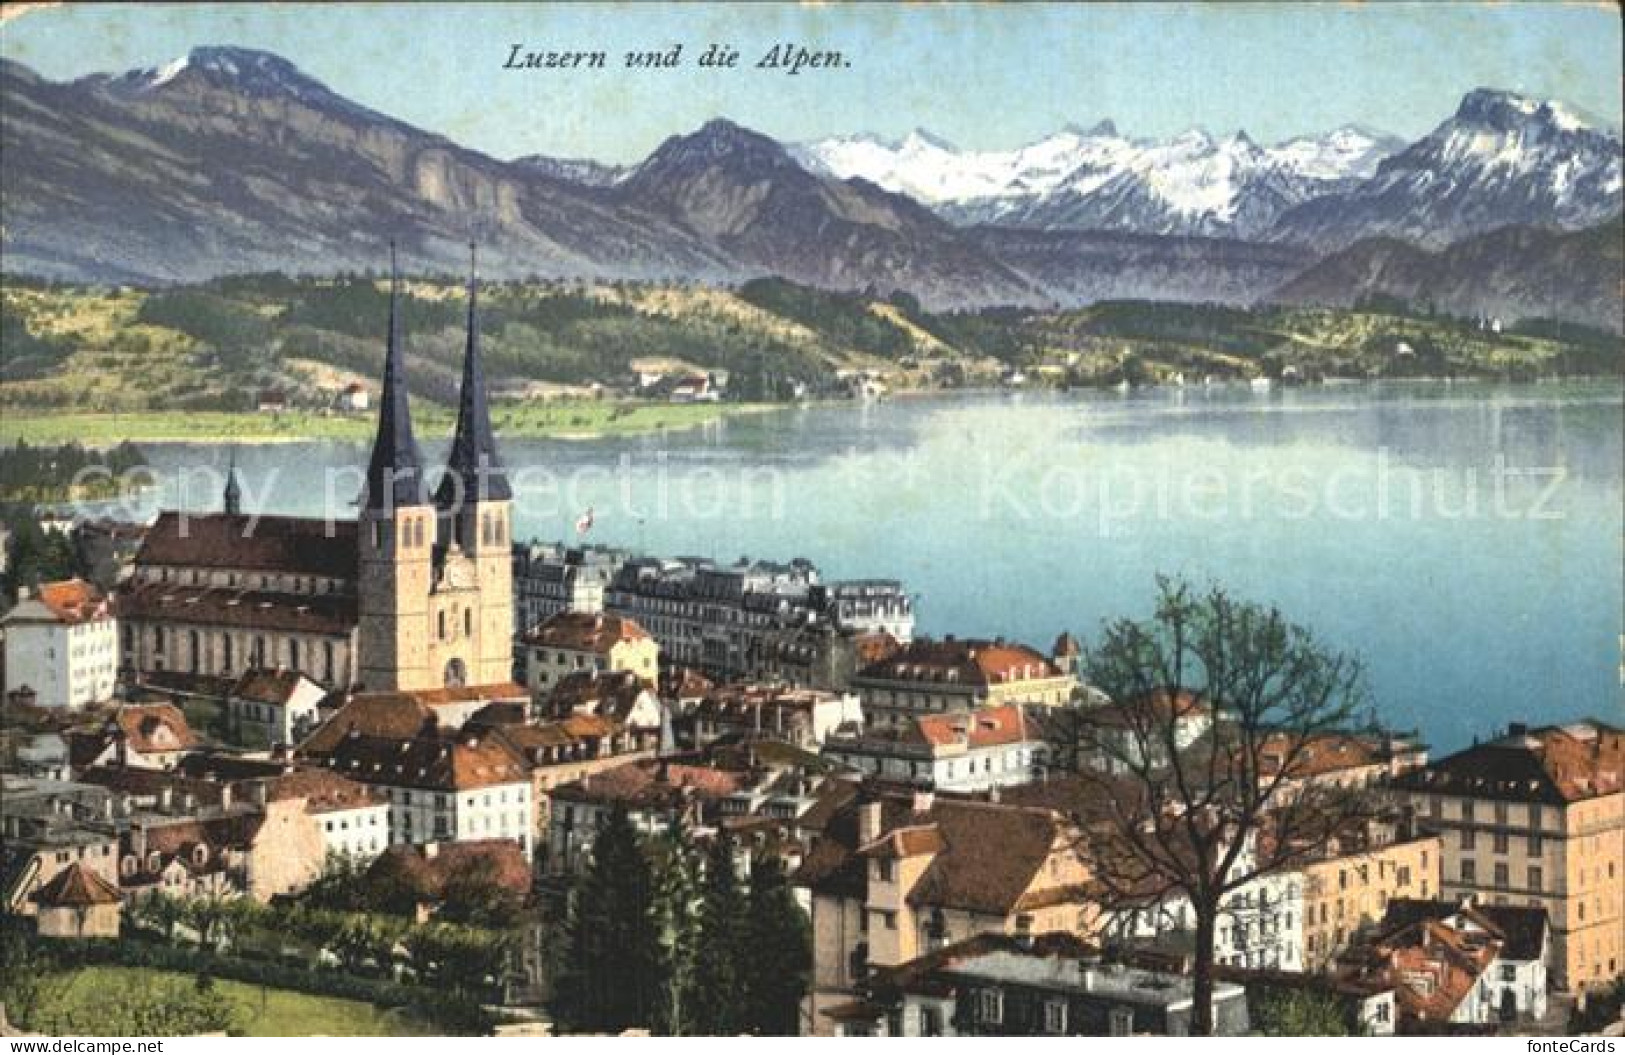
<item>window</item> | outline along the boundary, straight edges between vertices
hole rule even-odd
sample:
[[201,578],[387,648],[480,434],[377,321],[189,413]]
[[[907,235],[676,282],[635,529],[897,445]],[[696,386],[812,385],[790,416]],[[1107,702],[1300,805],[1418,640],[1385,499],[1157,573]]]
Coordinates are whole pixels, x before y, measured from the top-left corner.
[[1508,852],[1509,836],[1504,832],[1497,831],[1493,837],[1493,848],[1495,853],[1504,854]]
[[289,664],[289,668],[297,671],[300,667],[300,648],[298,640],[290,639],[288,643]]
[[1476,882],[1476,871],[1475,862],[1471,860],[1463,860],[1461,863],[1461,881],[1465,884],[1471,884]]
[[1509,871],[1508,866],[1504,863],[1496,863],[1493,870],[1494,878],[1494,886],[1501,888],[1509,887]]
[[1065,1034],[1067,1027],[1067,1005],[1065,1001],[1052,999],[1046,1002],[1044,1009],[1044,1020],[1045,1032],[1052,1034]]
[[999,990],[985,989],[978,992],[977,1007],[977,1016],[979,1022],[997,1024],[1002,1022],[1002,994]]
[[1515,966],[1510,964],[1502,964],[1500,970],[1500,977],[1502,982],[1515,982],[1517,979],[1517,971]]
[[447,624],[445,612],[441,611],[437,616],[438,632],[439,639],[443,641],[447,639]]
[[1504,802],[1498,802],[1494,804],[1494,813],[1495,823],[1502,825],[1508,824],[1508,805]]
[[1465,821],[1472,821],[1474,818],[1474,803],[1470,800],[1463,800],[1461,804],[1461,818]]
[[893,882],[894,876],[893,861],[888,858],[881,858],[876,860],[875,864],[876,880],[880,882],[889,883]]
[[1527,876],[1527,884],[1530,890],[1538,892],[1543,889],[1543,869],[1539,866],[1529,866]]
[[1116,1037],[1125,1037],[1133,1035],[1133,1012],[1131,1008],[1119,1007],[1111,1009],[1109,1016],[1109,1035]]
[[1543,854],[1543,839],[1541,835],[1537,833],[1532,833],[1527,836],[1528,854],[1537,856]]
[[1470,851],[1476,849],[1476,834],[1472,829],[1462,830],[1461,837],[1461,849],[1465,851]]
[[463,631],[465,636],[472,636],[472,616],[471,609],[465,608],[463,614],[463,621],[464,627]]

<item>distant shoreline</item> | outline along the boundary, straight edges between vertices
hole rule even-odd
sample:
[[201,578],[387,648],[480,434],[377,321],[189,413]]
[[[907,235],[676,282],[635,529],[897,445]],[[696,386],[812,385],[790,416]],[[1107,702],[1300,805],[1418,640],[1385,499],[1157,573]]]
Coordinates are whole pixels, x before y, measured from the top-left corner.
[[[333,414],[301,411],[281,412],[202,412],[158,411],[123,413],[21,413],[9,408],[0,413],[0,447],[74,441],[93,448],[124,442],[151,443],[273,444],[317,441],[370,442],[377,425],[373,413]],[[569,402],[493,406],[493,423],[504,438],[584,441],[703,428],[729,418],[785,410],[789,403],[684,404]],[[454,425],[451,412],[437,410],[418,416],[418,437],[425,439],[449,439]]]

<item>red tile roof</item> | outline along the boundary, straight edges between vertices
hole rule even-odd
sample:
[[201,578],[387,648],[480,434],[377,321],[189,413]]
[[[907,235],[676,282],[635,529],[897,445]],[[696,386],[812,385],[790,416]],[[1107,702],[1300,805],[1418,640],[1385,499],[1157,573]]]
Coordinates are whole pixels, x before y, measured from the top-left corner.
[[97,587],[78,578],[65,581],[42,584],[35,595],[40,603],[46,607],[57,620],[66,624],[78,624],[108,618],[113,614],[108,600]]
[[623,764],[559,786],[552,790],[551,795],[555,800],[623,805],[630,809],[651,808],[668,808],[679,806],[693,796],[703,800],[724,798],[740,790],[747,780],[748,774],[705,767],[645,759]]
[[1394,785],[1411,792],[1561,805],[1625,791],[1625,731],[1593,718],[1564,725],[1514,731],[1504,738],[1474,746],[1397,778]]
[[272,670],[263,668],[245,671],[230,690],[230,695],[235,698],[274,705],[285,705],[302,681],[309,681],[297,670]]
[[1060,671],[1042,654],[1025,645],[1000,641],[945,639],[940,642],[922,638],[915,640],[887,658],[863,668],[858,677],[869,680],[964,684],[979,687],[1030,680],[1061,677]]
[[76,908],[118,903],[122,900],[119,891],[98,874],[84,867],[78,862],[73,862],[32,896],[43,907],[69,907]]
[[312,733],[298,748],[299,753],[308,757],[319,757],[332,751],[342,739],[352,733],[366,736],[399,739],[410,738],[440,724],[436,708],[482,701],[505,702],[528,699],[527,690],[512,682],[492,685],[410,691],[370,691],[331,694],[323,703],[323,707],[336,708],[330,718]]
[[566,611],[554,615],[526,633],[523,640],[528,645],[607,654],[616,644],[650,640],[650,636],[635,620],[614,614],[587,613]]
[[[932,835],[908,835],[897,847],[919,852],[940,843],[929,866],[906,896],[909,904],[1005,915],[1032,906],[1029,887],[1041,898],[1047,893],[1055,895],[1047,903],[1058,903],[1084,895],[1078,889],[1057,884],[1047,892],[1038,881],[1065,829],[1063,820],[1050,810],[936,797],[927,810],[916,814],[913,800],[888,796],[881,800],[881,831],[888,834],[899,829],[929,830]],[[854,799],[839,810],[812,846],[796,876],[796,884],[847,897],[862,897],[867,886],[858,837],[861,803]]]
[[118,707],[111,719],[122,733],[129,747],[144,754],[185,750],[198,746],[198,739],[190,728],[184,713],[175,705],[167,703],[149,704],[125,704]]
[[445,791],[458,791],[528,781],[528,764],[497,737],[477,735],[389,738],[350,733],[343,736],[324,759],[330,769],[350,779],[375,785]]

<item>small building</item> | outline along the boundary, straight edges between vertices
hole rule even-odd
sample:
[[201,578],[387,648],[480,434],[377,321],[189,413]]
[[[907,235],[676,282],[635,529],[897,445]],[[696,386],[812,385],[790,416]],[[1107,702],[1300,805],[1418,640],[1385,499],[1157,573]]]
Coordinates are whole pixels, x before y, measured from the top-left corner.
[[[1339,961],[1337,975],[1347,979],[1376,979],[1394,987],[1401,1032],[1429,1031],[1448,1026],[1475,1026],[1514,1021],[1518,1016],[1516,964],[1504,972],[1500,959],[1506,943],[1502,930],[1465,906],[1448,918],[1437,918],[1428,911],[1403,911],[1396,926],[1381,928],[1347,951]],[[1498,984],[1504,973],[1510,982]]]
[[1483,904],[1470,897],[1457,902],[1407,898],[1397,898],[1389,902],[1387,911],[1376,931],[1378,935],[1396,932],[1432,919],[1455,931],[1490,935],[1500,941],[1499,953],[1489,985],[1491,1000],[1498,1020],[1502,1022],[1544,1017],[1547,1011],[1547,959],[1551,950],[1549,920],[1543,907]]
[[3,633],[5,689],[9,692],[25,689],[33,693],[35,705],[48,708],[76,708],[112,698],[116,687],[119,663],[119,631],[111,604],[96,586],[78,578],[41,585],[35,592],[22,587],[17,605],[0,620]]
[[344,387],[339,394],[336,401],[336,408],[343,412],[367,412],[370,408],[370,395],[366,388],[358,382],[352,382]]
[[732,684],[713,689],[702,697],[681,719],[688,735],[684,738],[690,747],[701,748],[722,738],[735,737],[751,739],[770,738],[814,751],[842,726],[861,727],[862,713],[858,698],[853,694],[778,685]]
[[270,670],[255,668],[244,672],[226,696],[226,713],[228,728],[237,743],[251,747],[296,744],[309,735],[319,723],[319,705],[328,694],[324,688],[299,671],[290,669]]
[[671,748],[674,744],[669,711],[647,682],[629,670],[603,672],[593,669],[569,674],[553,687],[542,707],[544,717],[561,720],[574,716],[595,716],[611,722],[625,732],[637,749],[656,747]]
[[256,409],[261,412],[277,413],[287,410],[289,402],[287,394],[279,389],[263,389],[256,396]]
[[121,897],[118,889],[98,874],[76,862],[70,865],[36,893],[38,935],[50,938],[118,938],[120,929]]
[[829,1035],[836,1026],[825,1010],[852,1001],[875,968],[893,967],[988,932],[1015,935],[1063,930],[1087,936],[1098,926],[1098,903],[1088,884],[1089,870],[1080,850],[1077,830],[1056,811],[958,799],[917,792],[844,802],[820,829],[792,881],[808,898],[815,961],[804,1015],[818,1034]]
[[184,755],[197,747],[199,742],[181,709],[171,703],[120,704],[114,712],[98,725],[69,731],[70,764],[76,772],[90,767],[110,765],[123,768],[168,769],[174,766]]

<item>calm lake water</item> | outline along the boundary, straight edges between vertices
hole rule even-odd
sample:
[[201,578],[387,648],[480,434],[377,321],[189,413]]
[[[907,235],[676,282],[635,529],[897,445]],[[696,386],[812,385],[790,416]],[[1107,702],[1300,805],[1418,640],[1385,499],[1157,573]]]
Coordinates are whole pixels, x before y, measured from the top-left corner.
[[[1237,388],[1114,393],[970,395],[788,410],[672,435],[593,441],[506,441],[503,454],[517,482],[516,536],[567,538],[583,509],[595,510],[589,539],[667,554],[812,558],[829,577],[897,576],[916,592],[922,632],[1012,636],[1046,647],[1065,628],[1088,641],[1105,618],[1148,614],[1158,572],[1219,581],[1240,595],[1275,603],[1336,647],[1365,657],[1374,704],[1388,722],[1420,728],[1437,749],[1453,749],[1515,720],[1559,720],[1588,714],[1622,722],[1622,393],[1617,383],[1517,386],[1421,384],[1356,385],[1259,393]],[[349,518],[365,448],[337,442],[244,447],[238,453],[251,509]],[[161,504],[216,509],[224,449],[160,444],[147,450],[164,483],[143,497],[138,514]]]

